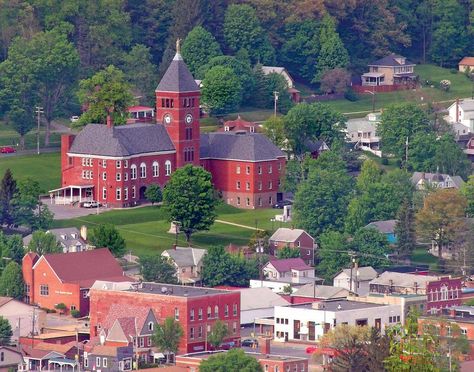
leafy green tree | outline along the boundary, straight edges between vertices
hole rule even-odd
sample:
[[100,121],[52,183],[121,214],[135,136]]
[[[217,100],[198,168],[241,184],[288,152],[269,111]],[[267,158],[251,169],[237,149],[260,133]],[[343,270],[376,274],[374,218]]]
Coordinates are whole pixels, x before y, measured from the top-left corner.
[[380,181],[382,173],[381,169],[375,161],[371,159],[368,159],[363,162],[360,173],[357,177],[356,184],[356,189],[359,193],[363,193],[368,191],[371,185]]
[[9,345],[11,340],[12,335],[13,335],[11,327],[9,322],[8,319],[4,318],[5,317],[0,316],[0,345]]
[[208,230],[214,222],[216,216],[215,209],[215,202],[211,180],[211,174],[200,167],[195,167],[191,165],[186,165],[173,173],[166,187],[163,192],[163,198],[165,206],[169,214],[169,220],[178,222],[180,231],[184,232],[187,241],[189,242],[192,234],[197,231]]
[[308,141],[323,140],[330,146],[333,142],[341,140],[343,135],[341,130],[345,122],[345,118],[340,114],[325,104],[317,103],[309,104],[305,103],[301,103],[290,109],[284,119],[285,130],[289,145],[292,151],[296,156],[300,156],[308,151]]
[[373,228],[362,228],[355,233],[352,243],[353,250],[359,255],[359,262],[361,266],[366,266],[381,267],[388,266],[389,262],[387,255],[390,251],[389,245],[386,236]]
[[254,63],[258,61],[265,63],[274,61],[274,51],[267,38],[257,16],[254,8],[246,4],[232,4],[226,9],[224,24],[224,35],[227,47],[231,52],[235,53],[241,50],[246,50],[250,56],[251,62]]
[[419,132],[414,135],[408,147],[408,166],[415,171],[426,172],[434,172],[436,169],[435,157],[438,149],[437,142],[437,134],[433,132]]
[[222,52],[218,43],[212,34],[206,30],[201,26],[196,26],[189,32],[184,41],[182,47],[182,56],[193,75],[195,75],[201,67],[205,65],[214,57],[220,56]]
[[227,372],[231,371],[254,372],[263,372],[263,368],[256,358],[246,355],[244,351],[240,349],[233,349],[225,353],[219,353],[209,358],[202,361],[199,367],[199,372]]
[[98,72],[90,78],[80,81],[78,94],[79,100],[82,105],[87,107],[87,111],[82,114],[78,123],[83,125],[87,123],[100,123],[105,124],[107,120],[107,116],[110,115],[114,124],[124,124],[126,121],[128,107],[134,103],[134,99],[131,90],[131,86],[127,81],[123,72],[112,65]]
[[63,303],[59,303],[55,305],[55,309],[59,310],[60,313],[64,313],[67,309],[67,306]]
[[276,254],[277,258],[282,259],[292,258],[296,258],[300,257],[300,252],[299,248],[292,248],[288,246],[286,246],[283,248],[278,250]]
[[267,85],[267,97],[269,102],[267,107],[274,107],[275,91],[278,95],[277,106],[277,111],[281,113],[287,113],[293,105],[290,94],[288,92],[288,84],[284,77],[281,74],[273,73],[268,74],[266,79]]
[[133,91],[142,97],[140,101],[146,104],[154,106],[156,83],[158,79],[156,66],[153,63],[150,48],[142,44],[138,44],[133,46],[133,47],[128,54],[124,55],[123,62],[123,70],[127,80],[133,87]]
[[436,149],[434,161],[437,167],[442,173],[446,173],[452,175],[458,175],[465,179],[466,179],[471,172],[471,162],[468,160],[466,155],[457,143],[453,135],[451,134],[446,134],[441,136],[436,143]]
[[342,68],[333,68],[335,69],[327,70],[321,74],[321,90],[325,93],[329,94],[332,93],[339,94],[343,93],[347,91],[350,85],[351,79],[351,75],[346,69]]
[[410,144],[416,133],[428,133],[432,131],[431,125],[425,112],[419,107],[412,103],[402,103],[400,104],[394,104],[387,106],[382,114],[380,123],[378,126],[377,131],[382,141],[382,147],[385,152],[391,153],[400,158],[404,158],[405,156],[407,137]]
[[30,241],[28,245],[28,250],[32,252],[36,252],[40,256],[51,253],[61,253],[62,249],[60,244],[57,240],[54,234],[38,230],[33,233]]
[[152,203],[152,204],[161,202],[163,198],[162,191],[160,185],[156,184],[151,184],[146,188],[145,193],[145,195],[146,199]]
[[161,283],[178,284],[176,274],[176,270],[172,263],[167,258],[160,255],[152,255],[150,256],[144,256],[139,258],[140,269],[140,273],[142,276],[144,281],[148,281]]
[[249,248],[251,248],[256,252],[261,252],[258,248],[263,248],[263,252],[268,252],[269,244],[269,239],[270,235],[268,231],[257,229],[259,230],[255,230],[250,239],[248,244]]
[[169,317],[164,320],[163,324],[157,324],[155,328],[154,334],[152,336],[153,345],[157,347],[162,351],[166,353],[167,362],[169,362],[169,353],[173,353],[176,354],[178,350],[179,344],[184,333],[182,328],[179,322],[175,321],[175,318]]
[[320,47],[319,48],[319,52],[316,64],[316,74],[313,81],[319,82],[326,71],[335,69],[336,68],[345,68],[349,62],[349,56],[345,47],[336,30],[335,20],[331,16],[326,15],[321,22],[319,38]]
[[409,201],[405,200],[399,209],[397,217],[397,221],[394,232],[397,239],[396,245],[397,247],[397,251],[399,255],[410,255],[415,248],[416,244],[415,223],[414,212],[412,207]]
[[236,110],[240,105],[242,98],[242,89],[239,78],[231,68],[222,66],[215,66],[206,72],[205,76],[202,83],[202,102],[210,111],[214,115],[222,115]]
[[461,185],[460,190],[461,195],[465,197],[467,201],[466,214],[469,217],[474,217],[474,175],[470,175],[472,176],[469,176],[468,181]]
[[278,116],[272,116],[265,120],[262,125],[264,133],[275,145],[281,149],[285,146],[286,139],[284,129],[284,122],[282,118]]
[[317,269],[318,274],[323,276],[326,280],[331,281],[338,272],[350,264],[350,258],[346,251],[348,250],[350,246],[345,235],[337,231],[326,231],[319,236],[319,247],[318,254],[319,262]]
[[18,264],[22,264],[22,259],[25,253],[24,249],[23,244],[22,236],[17,234],[12,235],[8,235],[4,234],[0,230],[0,251],[3,257],[10,259]]
[[215,349],[217,349],[222,343],[225,338],[229,333],[226,323],[220,320],[216,320],[212,326],[210,331],[207,336],[207,342]]
[[108,248],[115,257],[122,257],[125,253],[126,246],[124,238],[120,234],[116,227],[111,224],[101,224],[91,229],[90,233],[88,238],[91,244],[98,248]]
[[0,185],[0,225],[6,224],[7,225],[11,225],[14,220],[14,215],[11,203],[17,190],[16,183],[15,179],[14,179],[10,169],[7,169],[5,172]]
[[23,298],[24,288],[23,276],[21,266],[17,263],[11,260],[7,265],[3,271],[0,278],[0,295],[19,299]]

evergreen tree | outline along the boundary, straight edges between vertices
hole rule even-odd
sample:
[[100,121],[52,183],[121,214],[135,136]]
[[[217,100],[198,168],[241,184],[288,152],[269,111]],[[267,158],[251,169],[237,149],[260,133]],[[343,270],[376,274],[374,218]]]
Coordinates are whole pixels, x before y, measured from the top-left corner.
[[19,264],[13,261],[8,263],[8,264],[3,271],[0,278],[0,295],[3,296],[12,297],[17,299],[21,299],[23,295],[24,291],[24,286],[22,270]]
[[193,75],[195,76],[200,68],[205,65],[214,57],[220,56],[222,52],[219,45],[213,35],[206,30],[201,26],[195,26],[188,34],[183,43],[181,51],[183,58]]
[[10,169],[7,169],[1,182],[0,189],[0,225],[7,224],[5,225],[10,225],[13,223],[14,219],[11,202],[17,190],[16,183],[14,179]]
[[396,242],[398,254],[401,255],[409,255],[414,249],[416,244],[415,225],[414,211],[409,202],[406,199],[400,207],[397,218],[397,222],[395,226],[395,235],[397,238],[397,242]]

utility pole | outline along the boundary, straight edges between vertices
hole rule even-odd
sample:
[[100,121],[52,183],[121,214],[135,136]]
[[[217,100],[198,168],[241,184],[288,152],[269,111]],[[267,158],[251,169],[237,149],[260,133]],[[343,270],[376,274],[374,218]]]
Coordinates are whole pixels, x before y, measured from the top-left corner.
[[406,139],[406,143],[405,160],[405,170],[408,171],[408,156],[409,142],[409,138],[407,135]]
[[279,97],[279,93],[278,91],[274,91],[273,93],[274,97],[274,117],[276,117],[277,113],[277,102]]
[[352,293],[352,285],[353,279],[352,281],[353,273],[353,269],[355,261],[356,253],[353,251],[349,251],[348,253],[351,259],[350,276],[350,290]]
[[40,152],[40,124],[41,114],[44,113],[43,108],[44,107],[36,106],[36,110],[35,112],[37,115],[37,153],[39,156]]

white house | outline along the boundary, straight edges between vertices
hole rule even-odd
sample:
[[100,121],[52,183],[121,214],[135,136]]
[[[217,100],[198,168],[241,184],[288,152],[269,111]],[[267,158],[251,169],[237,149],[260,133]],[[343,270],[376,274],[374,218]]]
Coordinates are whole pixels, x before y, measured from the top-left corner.
[[287,259],[271,259],[262,269],[264,276],[268,279],[278,281],[288,279],[295,283],[307,283],[315,278],[314,268],[308,265],[300,258],[291,258]]
[[366,295],[369,291],[369,282],[377,277],[377,272],[373,268],[369,266],[370,267],[361,267],[352,269],[345,269],[340,272],[334,277],[333,282],[333,287],[341,287],[356,293],[361,296]]
[[281,75],[286,81],[289,89],[290,88],[294,88],[294,81],[290,74],[288,72],[284,67],[270,66],[262,66],[262,70],[265,75],[272,74],[270,73],[275,73]]
[[241,296],[241,313],[240,322],[242,325],[254,323],[255,319],[264,318],[274,318],[274,310],[275,306],[284,306],[288,304],[288,302],[269,288],[265,287],[261,287],[259,288],[246,288],[240,290]]
[[414,172],[411,178],[411,181],[417,190],[421,190],[425,189],[427,185],[431,187],[443,189],[448,188],[452,188],[459,189],[464,182],[460,176],[453,176],[446,174],[436,173]]
[[33,321],[33,316],[35,319],[34,323],[35,327],[34,332],[39,334],[41,329],[46,325],[46,313],[36,307],[17,300],[10,297],[0,297],[0,316],[8,320],[10,324],[13,333],[12,340],[15,341],[21,336],[27,336],[32,333]]
[[461,100],[456,100],[452,105],[448,107],[448,121],[451,123],[460,123],[469,129],[470,132],[474,132],[474,99],[463,99]]
[[279,342],[292,341],[318,341],[325,333],[341,324],[368,326],[374,327],[384,333],[387,326],[401,322],[401,307],[398,305],[387,305],[344,300],[339,300],[284,306],[275,306],[274,340]]
[[[87,226],[82,226],[80,230],[74,227],[68,228],[61,228],[48,230],[46,233],[53,234],[63,250],[63,253],[74,252],[80,252],[93,248],[87,242]],[[32,234],[23,237],[23,244],[26,248],[30,242],[32,238]]]
[[193,284],[201,281],[202,263],[204,257],[207,253],[208,250],[189,247],[181,247],[173,246],[173,248],[162,252],[162,256],[167,258],[174,266],[176,270],[176,277],[181,284]]

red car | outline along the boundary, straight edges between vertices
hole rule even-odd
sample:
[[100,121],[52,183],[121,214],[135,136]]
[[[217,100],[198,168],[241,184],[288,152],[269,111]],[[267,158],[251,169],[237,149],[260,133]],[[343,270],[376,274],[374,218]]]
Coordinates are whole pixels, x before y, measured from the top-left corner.
[[0,149],[0,153],[5,153],[3,154],[11,153],[15,153],[16,151],[16,149],[15,148],[8,146],[4,146],[6,147],[1,147]]

